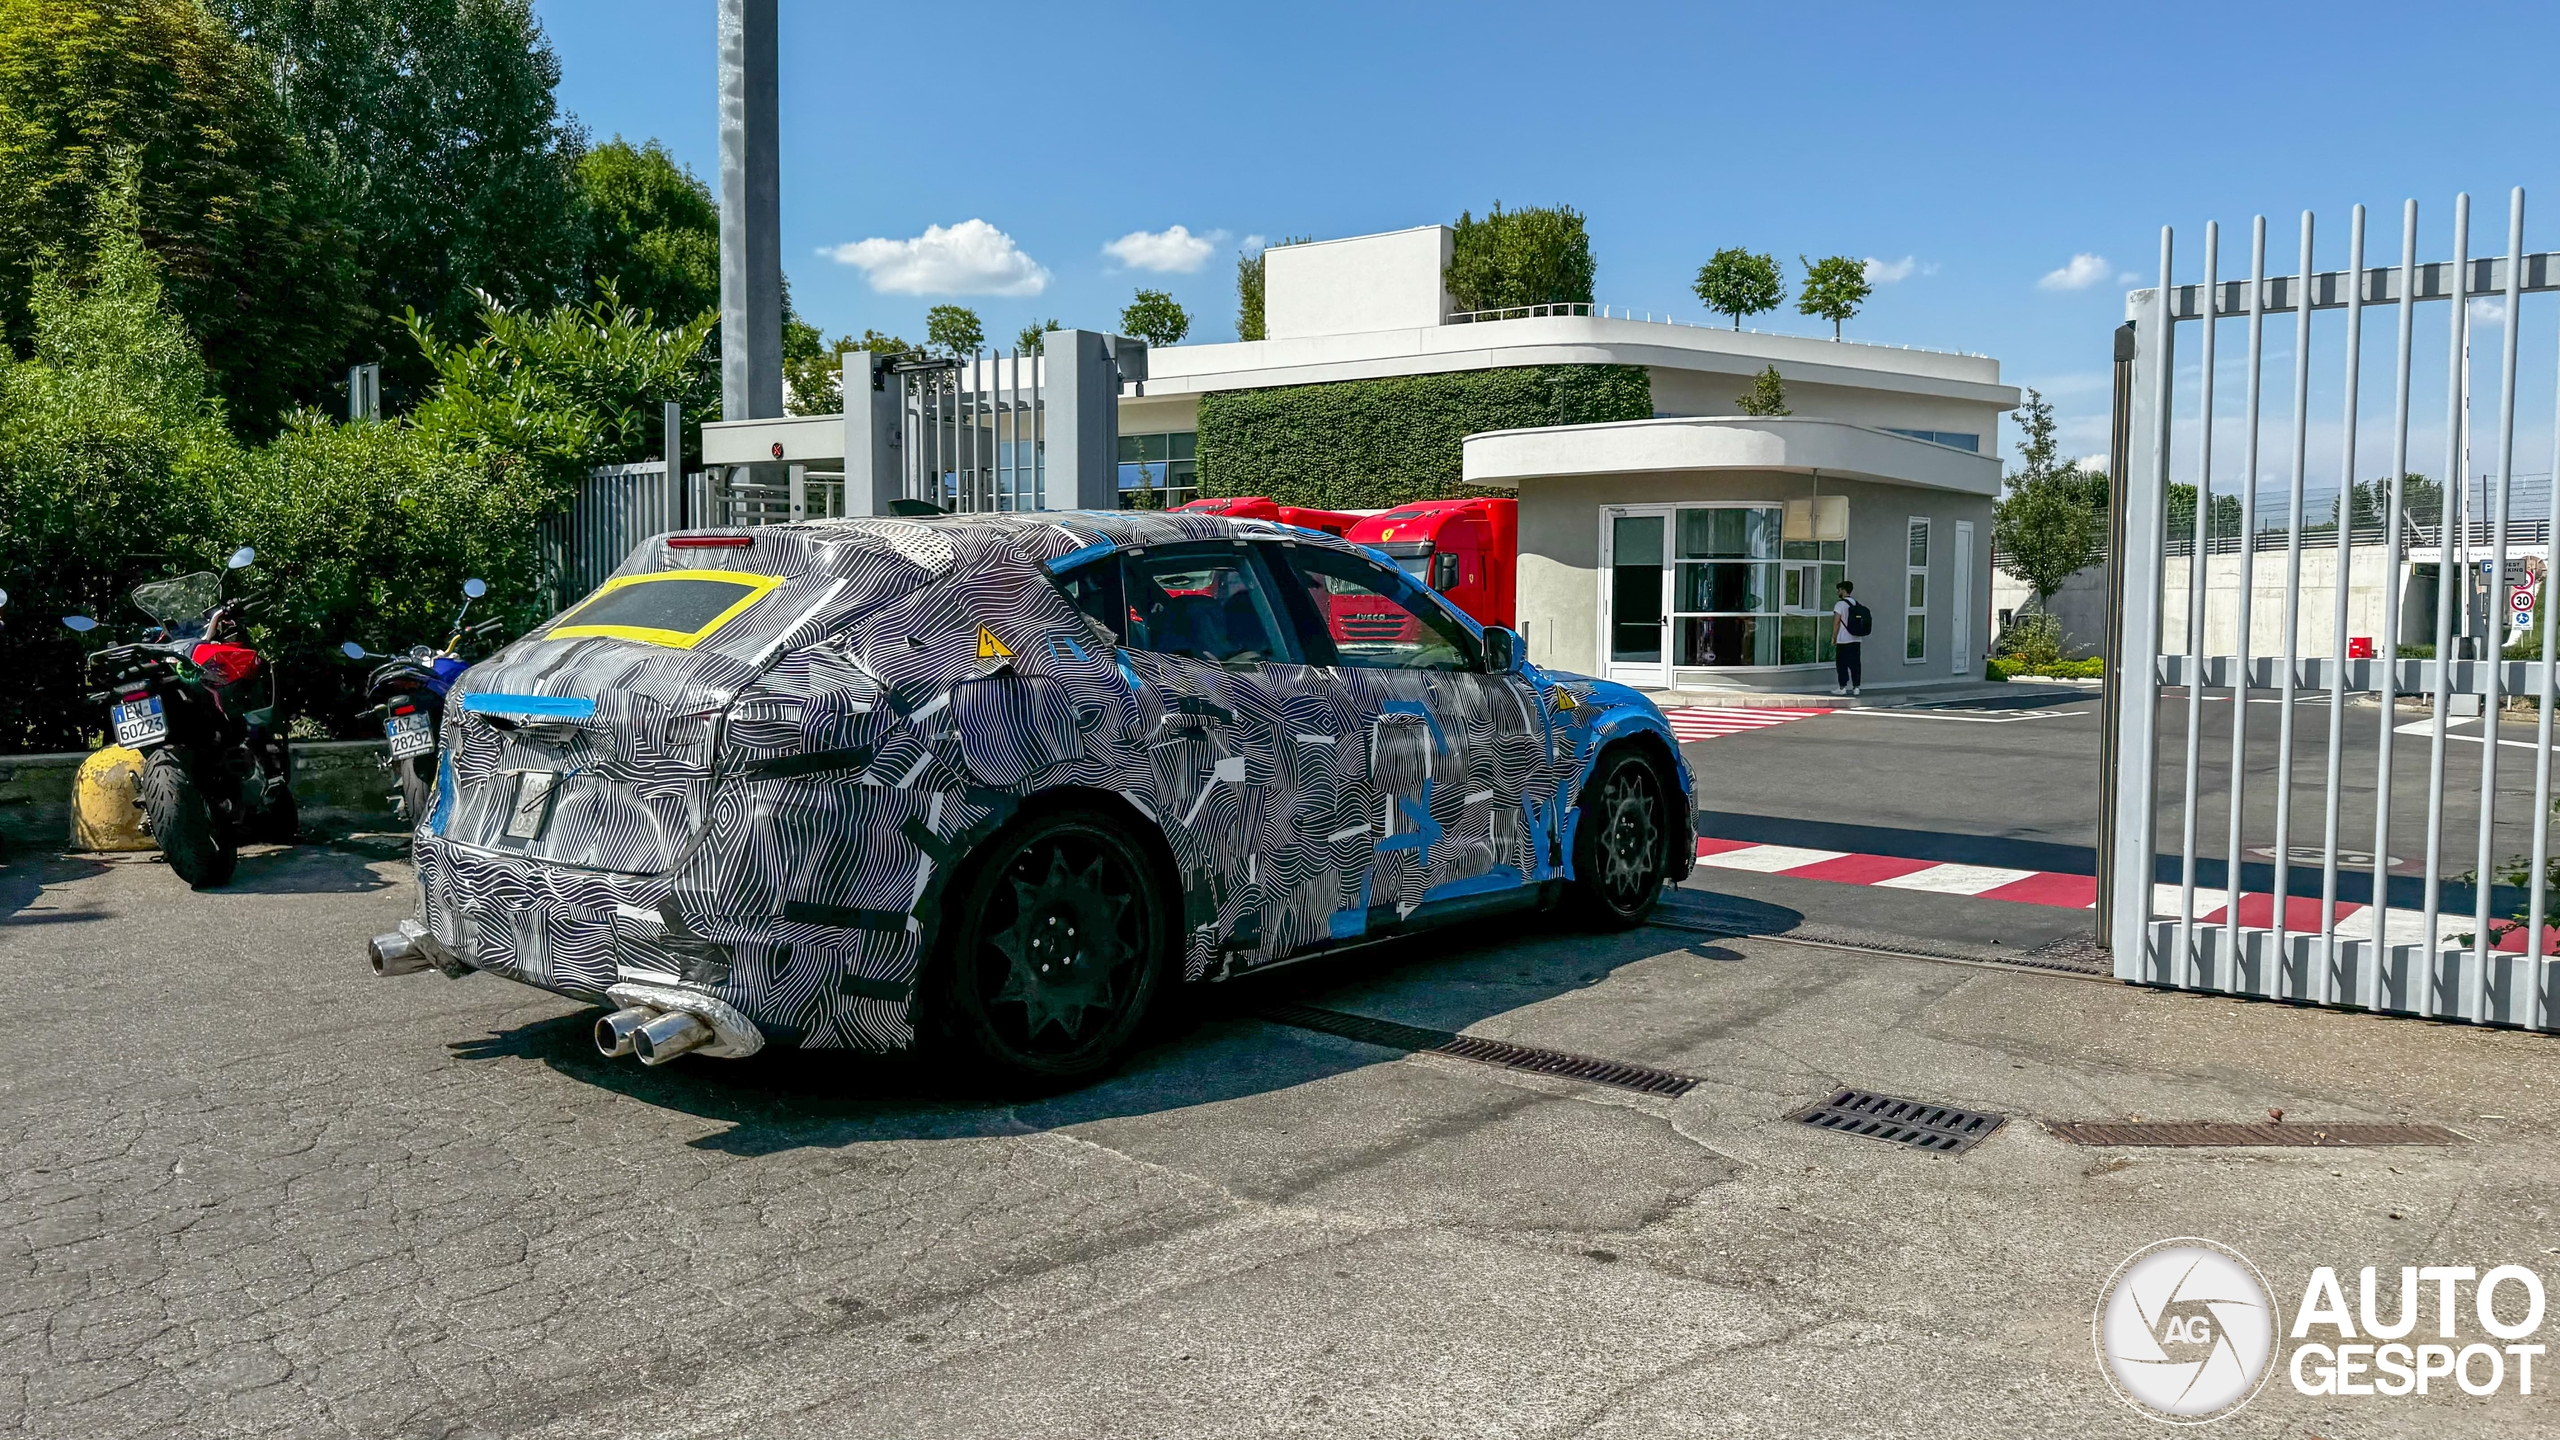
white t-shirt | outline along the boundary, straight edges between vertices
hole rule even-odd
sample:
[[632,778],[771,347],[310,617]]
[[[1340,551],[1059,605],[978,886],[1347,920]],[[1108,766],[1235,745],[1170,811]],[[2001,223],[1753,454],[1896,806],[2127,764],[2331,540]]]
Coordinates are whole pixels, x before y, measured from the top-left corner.
[[1834,605],[1835,625],[1835,645],[1860,644],[1863,638],[1852,633],[1848,626],[1852,602],[1846,598],[1841,598]]

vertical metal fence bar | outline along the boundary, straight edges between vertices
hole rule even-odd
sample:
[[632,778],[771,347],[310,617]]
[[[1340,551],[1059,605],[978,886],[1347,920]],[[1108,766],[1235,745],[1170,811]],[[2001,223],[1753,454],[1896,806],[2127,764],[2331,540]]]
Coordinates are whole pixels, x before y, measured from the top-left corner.
[[2492,502],[2492,556],[2483,673],[2481,788],[2478,817],[2473,960],[2466,990],[2470,1018],[2483,1024],[2490,1020],[2489,967],[2494,953],[2492,892],[2496,873],[2493,843],[2499,744],[2497,733],[2502,697],[2502,665],[2508,610],[2504,593],[2512,480],[2523,247],[2524,190],[2518,186],[2511,191],[2502,329],[2496,493]]
[[2339,879],[2338,867],[2349,618],[2348,601],[2352,570],[2356,450],[2360,393],[2362,308],[2364,299],[2365,207],[2358,203],[2351,211],[2345,351],[2345,390],[2340,438],[2341,452],[2333,607],[2332,668],[2324,776],[2323,862],[2319,938],[2315,952],[2321,971],[2316,997],[2325,1004],[2338,1002],[2336,917]]
[[2115,558],[2125,599],[2123,653],[2139,661],[2119,670],[2132,681],[2117,714],[2117,769],[2106,780],[2120,791],[2113,845],[2117,899],[2111,943],[2116,975],[2159,983],[2152,950],[2157,838],[2159,655],[2165,551],[2163,532],[2173,433],[2173,231],[2164,225],[2160,237],[2160,277],[2147,334],[2137,331],[2138,343],[2151,349],[2152,370],[2143,395],[2152,434],[2142,483],[2128,486],[2125,550]]
[[2197,988],[2204,982],[2195,937],[2200,759],[2208,538],[2206,528],[2211,510],[2218,285],[2218,222],[2208,222],[2205,230],[2200,355],[2202,397],[2193,545],[2188,570],[2187,648],[2189,663],[2183,782],[2181,874],[2176,984]]
[[2266,272],[2266,223],[2264,215],[2254,217],[2248,323],[2242,506],[2235,661],[2238,670],[2231,683],[2232,725],[2227,846],[2226,953],[2230,967],[2229,988],[2239,990],[2243,937],[2241,916],[2244,894],[2246,761],[2253,640],[2254,557],[2256,552],[2256,497],[2259,477]]
[[2450,703],[2453,610],[2461,581],[2453,564],[2452,532],[2459,512],[2452,502],[2462,487],[2464,373],[2469,291],[2468,238],[2469,196],[2464,192],[2456,196],[2449,335],[2446,424],[2445,511],[2439,523],[2439,555],[2434,646],[2436,677],[2432,698],[2423,925],[2424,970],[2411,980],[2421,1014],[2436,1015],[2434,976],[2440,964],[2441,948],[2438,942],[2441,896],[2447,715]]
[[2314,216],[2306,209],[2301,218],[2297,291],[2294,295],[2296,322],[2288,508],[2289,524],[2279,720],[2273,885],[2271,915],[2274,973],[2269,995],[2284,996],[2290,967],[2289,916],[2293,789],[2301,615],[2300,594],[2307,452],[2309,366],[2312,324],[2311,286],[2314,274]]
[[[2537,602],[2537,620],[2542,633],[2539,658],[2543,670],[2538,684],[2535,768],[2527,940],[2521,966],[2525,989],[2515,1014],[2521,1024],[2537,1030],[2548,1023],[2543,1002],[2544,990],[2545,927],[2547,923],[2546,878],[2549,874],[2553,736],[2555,647],[2560,629],[2551,610],[2556,592],[2552,562],[2560,559],[2560,393],[2555,393],[2554,476],[2550,489],[2546,537],[2556,542],[2546,546],[2545,572]],[[2520,319],[2511,312],[2508,324],[2515,327]]]

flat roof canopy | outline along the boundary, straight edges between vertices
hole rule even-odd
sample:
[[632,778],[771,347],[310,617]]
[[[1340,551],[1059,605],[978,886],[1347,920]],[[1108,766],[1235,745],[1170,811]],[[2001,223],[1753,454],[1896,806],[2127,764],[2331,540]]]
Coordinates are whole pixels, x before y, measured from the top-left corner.
[[1998,495],[2002,475],[1996,458],[1874,428],[1808,417],[1672,418],[1493,431],[1465,437],[1462,479],[1469,484],[1513,488],[1528,480],[1718,470],[1801,473],[1990,496]]

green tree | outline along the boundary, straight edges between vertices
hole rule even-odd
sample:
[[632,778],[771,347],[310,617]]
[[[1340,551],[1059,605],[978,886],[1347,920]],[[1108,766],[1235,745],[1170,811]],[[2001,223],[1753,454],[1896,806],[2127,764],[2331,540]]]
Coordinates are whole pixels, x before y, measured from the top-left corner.
[[[2391,487],[2387,476],[2349,486],[2347,498],[2351,507],[2353,529],[2359,530],[2379,529],[2389,524]],[[2402,510],[2405,520],[2431,528],[2441,522],[2443,507],[2442,486],[2424,474],[2409,472],[2403,477]],[[2330,520],[2333,526],[2337,518],[2338,503],[2333,499]]]
[[1482,221],[1463,211],[1456,224],[1451,257],[1444,274],[1445,288],[1460,311],[1478,311],[1546,304],[1591,302],[1597,273],[1582,214],[1569,206],[1530,207],[1506,213],[1498,201]]
[[1152,347],[1169,346],[1180,342],[1188,333],[1191,323],[1190,315],[1166,291],[1141,289],[1136,291],[1132,303],[1123,309],[1120,319],[1121,332],[1144,340]]
[[[2172,482],[2167,490],[2167,535],[2170,540],[2192,539],[2196,517],[2197,489],[2194,485]],[[2226,491],[2213,495],[2209,526],[2208,541],[2235,537],[2240,533],[2242,509],[2239,497]]]
[[360,318],[354,243],[345,219],[347,194],[300,136],[270,85],[263,57],[234,38],[197,0],[0,0],[0,329],[12,350],[24,355],[33,339],[32,289],[47,254],[76,282],[101,241],[91,225],[97,197],[119,187],[118,167],[130,167],[142,235],[159,260],[166,302],[212,354],[214,383],[238,423],[255,432],[272,424],[293,398],[325,383]]
[[402,316],[413,309],[447,335],[464,335],[481,312],[484,295],[504,306],[540,314],[581,294],[584,227],[576,166],[584,139],[555,101],[560,68],[527,0],[207,0],[266,55],[290,119],[358,201],[350,214],[367,274],[364,300],[368,318],[349,354],[384,363],[386,398],[397,402],[432,375],[431,365],[409,346]]
[[[2031,587],[2039,610],[2070,576],[2093,561],[2105,538],[2109,480],[2101,473],[2084,471],[2062,457],[2052,405],[2030,386],[2013,418],[2021,429],[2020,468],[2007,477],[2007,493],[1995,504],[1993,538],[2000,567]],[[2187,517],[2192,524],[2192,493]]]
[[1044,347],[1045,334],[1064,328],[1056,318],[1049,318],[1028,323],[1019,331],[1016,340],[1016,349],[1025,354],[1039,353]]
[[1265,308],[1265,257],[1269,248],[1309,243],[1313,236],[1283,237],[1264,248],[1247,253],[1240,250],[1237,261],[1238,339],[1246,341],[1268,339]]
[[668,321],[684,321],[719,307],[718,207],[710,189],[654,138],[636,148],[618,136],[578,158],[575,173],[584,219],[582,270],[586,294],[597,295],[608,281],[624,303]]
[[1700,269],[1692,288],[1709,310],[1731,316],[1737,331],[1742,317],[1774,310],[1784,299],[1784,281],[1777,263],[1772,256],[1735,247],[1718,250],[1707,264]]
[[558,504],[590,466],[648,459],[660,451],[662,403],[676,400],[690,416],[716,413],[719,380],[704,351],[717,316],[707,314],[664,328],[618,300],[608,285],[601,300],[528,314],[493,306],[476,318],[477,340],[446,343],[426,316],[407,317],[413,342],[434,368],[436,389],[410,416],[417,431],[453,448],[478,454],[522,456],[529,464],[523,481],[544,504]]
[[967,307],[946,304],[931,307],[927,313],[927,339],[929,345],[949,356],[962,357],[974,354],[984,346],[983,322],[975,311]]
[[1755,417],[1777,417],[1792,414],[1787,405],[1782,377],[1772,363],[1756,375],[1750,390],[1736,396],[1735,404],[1742,415]]
[[121,606],[125,590],[138,581],[208,563],[219,547],[209,474],[233,446],[211,376],[162,283],[160,266],[140,237],[135,190],[111,185],[101,198],[97,239],[76,289],[57,269],[38,268],[30,288],[31,358],[17,362],[0,353],[0,583],[12,593],[0,645],[0,752],[86,749],[98,712],[82,699],[82,639],[54,623],[54,617],[83,611],[122,626],[139,619]]
[[1816,263],[1799,255],[1807,273],[1797,307],[1800,313],[1830,320],[1835,326],[1835,341],[1841,338],[1841,327],[1847,318],[1853,318],[1872,291],[1863,262],[1851,256],[1832,256]]

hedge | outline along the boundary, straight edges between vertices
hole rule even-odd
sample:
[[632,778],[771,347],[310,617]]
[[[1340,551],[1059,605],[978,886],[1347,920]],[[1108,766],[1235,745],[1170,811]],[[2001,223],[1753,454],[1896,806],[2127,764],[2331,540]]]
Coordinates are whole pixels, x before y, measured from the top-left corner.
[[1205,394],[1198,411],[1198,483],[1201,496],[1265,495],[1285,504],[1337,509],[1366,509],[1472,493],[1462,480],[1462,438],[1491,430],[1651,418],[1654,413],[1648,375],[1644,367],[1616,365],[1552,365],[1363,380]]

